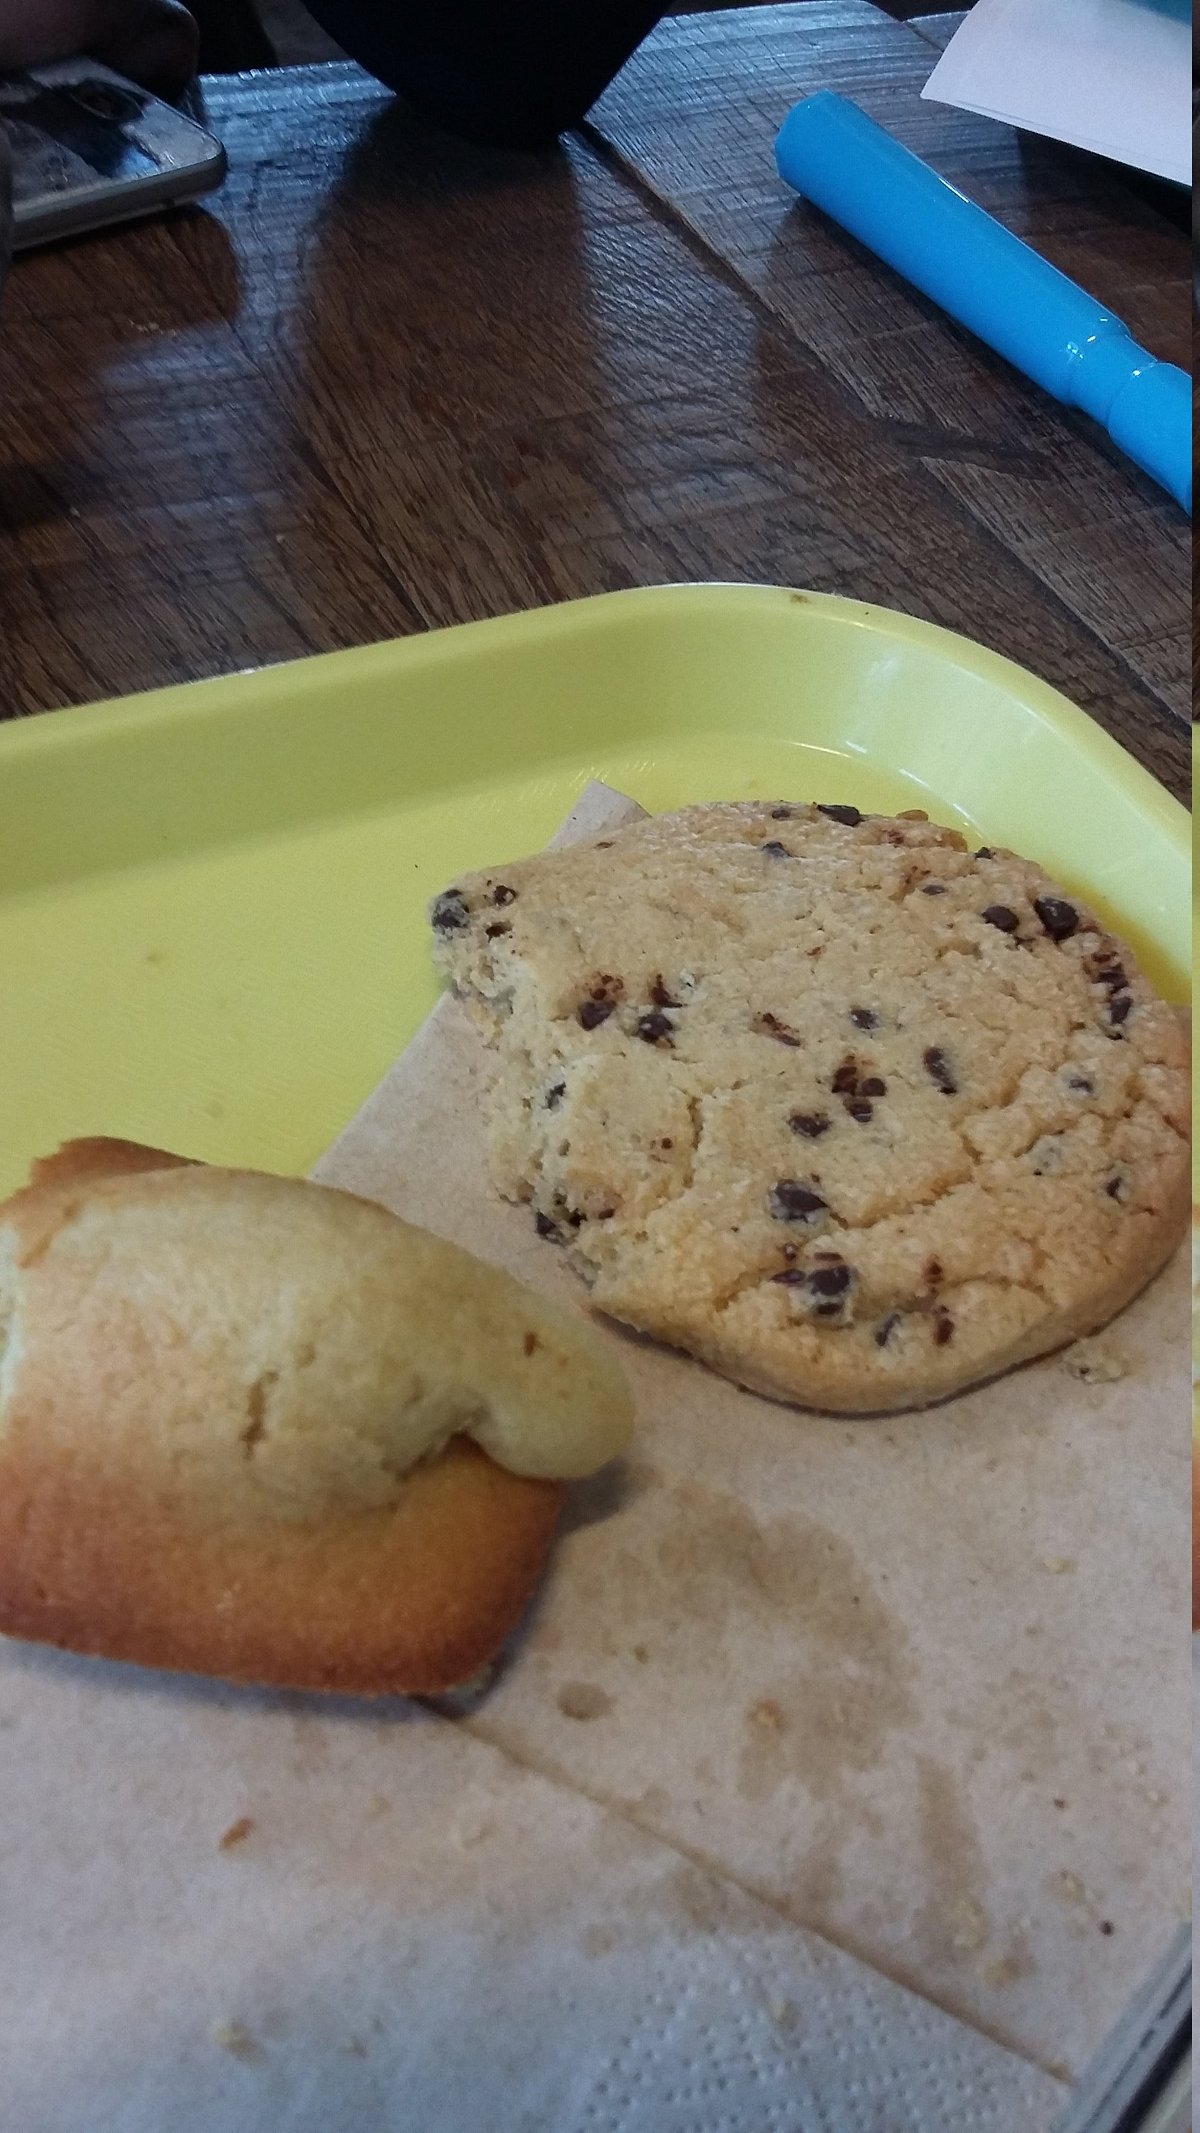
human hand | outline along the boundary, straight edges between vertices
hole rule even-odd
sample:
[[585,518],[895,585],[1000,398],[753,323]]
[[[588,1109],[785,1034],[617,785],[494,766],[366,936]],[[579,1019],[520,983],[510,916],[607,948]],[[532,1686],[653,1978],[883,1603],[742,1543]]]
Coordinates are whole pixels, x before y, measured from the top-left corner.
[[194,20],[179,0],[0,0],[0,72],[86,54],[145,86],[170,95],[182,89],[195,71],[199,36]]

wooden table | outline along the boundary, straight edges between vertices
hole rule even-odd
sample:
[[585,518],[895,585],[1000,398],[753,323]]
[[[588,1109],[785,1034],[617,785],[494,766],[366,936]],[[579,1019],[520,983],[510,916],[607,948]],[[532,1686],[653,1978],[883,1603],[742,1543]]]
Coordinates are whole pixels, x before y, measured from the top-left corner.
[[777,184],[771,136],[791,101],[821,84],[840,88],[1118,311],[1158,353],[1189,361],[1191,294],[1188,238],[1119,176],[1089,159],[917,98],[949,18],[906,27],[859,0],[807,0],[809,4],[668,19],[636,56],[578,136],[536,159],[471,148],[436,134],[349,65],[213,79],[207,107],[231,154],[230,180],[209,207],[18,261],[0,308],[0,715],[14,715],[636,583],[709,578],[776,580],[852,594],[936,619],[1012,655],[1069,693],[1181,795],[1188,757],[1189,525],[1180,511],[1087,425],[1045,398]]

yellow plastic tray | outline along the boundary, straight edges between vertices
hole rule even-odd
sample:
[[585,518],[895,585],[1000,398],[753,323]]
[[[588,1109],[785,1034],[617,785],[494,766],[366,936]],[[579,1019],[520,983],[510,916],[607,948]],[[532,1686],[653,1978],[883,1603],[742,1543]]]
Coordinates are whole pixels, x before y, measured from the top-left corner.
[[540,847],[588,778],[600,775],[654,811],[697,800],[759,795],[840,800],[890,812],[910,805],[1039,859],[1129,936],[1172,997],[1184,999],[1189,959],[1189,862],[1186,812],[1080,711],[1019,667],[934,627],[849,601],[773,588],[698,585],[623,593],[0,727],[0,1192],[18,1182],[31,1155],[76,1132],[127,1134],[213,1160],[305,1169],[367,1094],[435,999],[423,915],[426,899],[460,870]]

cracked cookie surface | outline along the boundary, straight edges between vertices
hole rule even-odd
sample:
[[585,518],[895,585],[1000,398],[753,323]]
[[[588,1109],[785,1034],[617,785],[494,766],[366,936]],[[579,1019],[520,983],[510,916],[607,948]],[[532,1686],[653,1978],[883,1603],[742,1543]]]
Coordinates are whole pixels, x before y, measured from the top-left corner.
[[1001,849],[968,850],[960,834],[916,816],[861,816],[852,806],[779,803],[712,804],[642,821],[591,843],[461,878],[432,905],[436,958],[498,1046],[491,1124],[492,1169],[501,1192],[530,1202],[539,1233],[566,1250],[600,1308],[766,1394],[833,1411],[891,1410],[938,1399],[1099,1326],[1145,1284],[1183,1233],[1189,1209],[1189,1057],[1181,1024],[1097,917],[1031,863]]

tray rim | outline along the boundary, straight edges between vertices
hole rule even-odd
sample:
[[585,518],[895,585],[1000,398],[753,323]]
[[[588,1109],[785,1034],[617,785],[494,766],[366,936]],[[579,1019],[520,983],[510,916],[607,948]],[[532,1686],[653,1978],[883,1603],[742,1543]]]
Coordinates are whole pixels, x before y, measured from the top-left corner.
[[841,627],[859,629],[940,655],[948,664],[1015,697],[1038,724],[1052,732],[1153,819],[1156,828],[1181,855],[1190,855],[1191,825],[1187,809],[1139,761],[1082,708],[1028,668],[956,631],[872,602],[802,588],[745,581],[714,580],[627,588],[321,653],[315,653],[31,715],[0,724],[0,760],[69,748],[77,737],[99,738],[177,719],[215,717],[227,708],[231,693],[242,698],[244,716],[284,692],[330,683],[353,670],[360,679],[391,670],[398,661],[411,669],[454,656],[455,647],[469,641],[473,647],[550,638],[583,623],[602,626],[625,615],[652,616],[720,608],[739,618],[798,601]]

